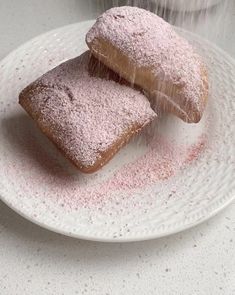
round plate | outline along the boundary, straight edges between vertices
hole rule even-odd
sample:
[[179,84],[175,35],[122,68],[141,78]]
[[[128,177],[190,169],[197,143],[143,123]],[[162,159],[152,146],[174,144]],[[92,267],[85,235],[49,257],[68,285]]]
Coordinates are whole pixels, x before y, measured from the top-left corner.
[[120,151],[104,168],[92,175],[85,175],[76,170],[60,153],[38,129],[18,103],[18,94],[26,85],[61,62],[78,55],[87,49],[83,38],[94,21],[88,21],[60,28],[35,38],[8,55],[0,64],[1,73],[0,78],[0,193],[1,199],[13,209],[26,218],[48,229],[67,235],[84,239],[104,241],[133,241],[150,239],[175,233],[193,226],[217,213],[234,199],[235,183],[234,145],[235,63],[228,55],[210,43],[190,33],[176,29],[195,45],[207,64],[210,78],[210,93],[208,105],[200,124],[187,124],[172,116],[162,115],[154,125]]

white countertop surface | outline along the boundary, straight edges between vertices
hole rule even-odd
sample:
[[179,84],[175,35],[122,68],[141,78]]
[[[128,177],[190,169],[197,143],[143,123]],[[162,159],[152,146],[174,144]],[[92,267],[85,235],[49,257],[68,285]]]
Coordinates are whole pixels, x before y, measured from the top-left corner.
[[[235,294],[235,201],[229,207],[215,217],[204,223],[187,231],[164,238],[150,241],[122,244],[110,244],[82,241],[66,237],[50,232],[31,223],[19,216],[2,203],[0,203],[0,295],[69,294],[128,294],[191,295],[198,294],[202,295],[219,294],[230,295]],[[96,1],[58,0],[39,1],[35,0],[0,0],[0,34],[1,38],[0,59],[20,44],[39,34],[54,28],[94,17],[97,10]],[[192,20],[189,14],[184,16],[183,26],[189,29],[197,22],[196,31],[215,42],[235,58],[235,1],[228,0],[226,8],[220,7],[214,8],[207,12],[205,20],[205,13],[195,13]],[[178,15],[172,13],[173,24],[179,24]],[[219,12],[227,10],[227,14],[220,16]],[[167,12],[166,17],[171,13]]]

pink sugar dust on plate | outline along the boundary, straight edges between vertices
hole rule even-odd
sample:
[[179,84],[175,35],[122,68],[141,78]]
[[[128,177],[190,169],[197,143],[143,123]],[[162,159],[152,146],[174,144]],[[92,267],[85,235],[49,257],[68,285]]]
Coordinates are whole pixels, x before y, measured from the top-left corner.
[[[87,207],[101,206],[107,202],[113,194],[125,195],[129,199],[136,190],[144,191],[150,186],[167,181],[172,178],[190,165],[195,161],[205,149],[206,145],[206,135],[200,135],[194,143],[185,145],[177,143],[173,140],[168,139],[159,134],[153,136],[149,142],[144,144],[145,146],[142,152],[130,161],[131,156],[140,148],[137,142],[132,142],[118,154],[118,159],[115,158],[102,169],[96,173],[91,175],[82,174],[74,167],[68,163],[56,148],[42,135],[38,132],[37,128],[26,119],[22,122],[23,116],[15,134],[11,134],[11,140],[15,142],[11,147],[16,148],[15,159],[14,164],[7,167],[7,173],[18,178],[20,186],[30,195],[42,198],[46,201],[48,198],[60,204],[63,204],[72,209]],[[124,162],[116,166],[114,161],[119,162]],[[125,155],[128,160],[124,161],[122,159]],[[24,128],[26,125],[31,127]]]

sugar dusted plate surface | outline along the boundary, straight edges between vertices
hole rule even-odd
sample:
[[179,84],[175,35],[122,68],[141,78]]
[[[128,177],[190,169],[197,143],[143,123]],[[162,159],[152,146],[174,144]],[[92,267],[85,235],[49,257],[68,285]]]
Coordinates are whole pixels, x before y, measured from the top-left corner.
[[214,215],[232,201],[235,195],[235,167],[233,150],[235,142],[234,128],[235,106],[235,62],[225,53],[210,43],[185,31],[178,31],[195,45],[207,63],[210,77],[210,94],[208,106],[200,124],[187,124],[171,116],[163,116],[158,119],[157,127],[149,128],[140,137],[135,139],[127,146],[107,165],[103,169],[92,175],[80,174],[40,132],[32,121],[18,104],[18,94],[22,88],[45,72],[67,59],[77,56],[87,49],[83,38],[94,21],[89,21],[71,25],[49,32],[30,41],[13,52],[0,63],[1,74],[0,79],[0,142],[0,196],[3,201],[24,217],[48,229],[73,237],[103,241],[131,241],[144,240],[168,235],[188,228]]

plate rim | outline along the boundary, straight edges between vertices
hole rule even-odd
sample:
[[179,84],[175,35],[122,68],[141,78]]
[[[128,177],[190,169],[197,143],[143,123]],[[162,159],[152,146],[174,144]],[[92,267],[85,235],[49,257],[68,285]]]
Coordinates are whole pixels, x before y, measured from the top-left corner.
[[200,218],[196,221],[189,223],[185,225],[182,225],[174,229],[167,232],[158,233],[154,234],[136,235],[136,233],[134,237],[118,237],[114,238],[104,236],[100,237],[94,235],[86,234],[80,234],[67,231],[65,229],[54,226],[39,220],[35,216],[34,218],[28,215],[18,208],[13,206],[7,199],[2,198],[1,190],[0,193],[0,200],[11,209],[25,219],[42,228],[55,233],[72,238],[96,242],[119,243],[139,242],[144,241],[165,237],[179,233],[191,228],[193,228],[208,220],[216,215],[230,205],[235,199],[235,195],[222,204],[223,205],[212,211],[205,216]]

